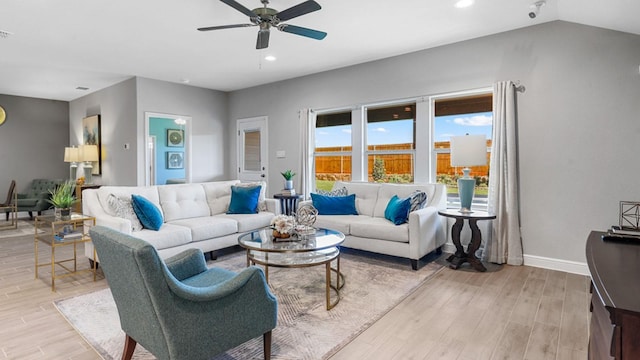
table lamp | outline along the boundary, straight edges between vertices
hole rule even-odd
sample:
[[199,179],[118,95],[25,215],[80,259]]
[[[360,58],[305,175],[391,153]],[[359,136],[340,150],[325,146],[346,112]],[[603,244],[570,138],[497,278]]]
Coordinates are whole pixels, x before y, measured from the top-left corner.
[[85,184],[92,184],[92,171],[93,167],[92,163],[99,161],[98,153],[98,149],[97,145],[81,145],[80,150],[80,158],[84,163],[83,165],[85,177]]
[[451,153],[451,166],[456,167],[463,166],[463,177],[458,179],[458,191],[461,204],[460,213],[471,213],[471,206],[474,194],[475,186],[475,179],[469,176],[470,166],[486,165],[487,161],[487,148],[485,135],[467,135],[461,136],[452,136],[450,141]]
[[70,164],[70,181],[76,181],[78,162],[80,161],[79,154],[79,149],[75,147],[65,147],[64,162],[68,162],[72,164]]

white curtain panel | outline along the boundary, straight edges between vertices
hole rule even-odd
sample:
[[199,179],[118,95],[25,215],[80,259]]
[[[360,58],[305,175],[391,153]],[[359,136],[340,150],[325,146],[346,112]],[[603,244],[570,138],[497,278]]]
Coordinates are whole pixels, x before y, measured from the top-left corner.
[[492,238],[487,243],[485,255],[488,261],[500,264],[523,265],[523,255],[519,216],[517,144],[516,122],[517,118],[516,105],[516,91],[513,81],[502,81],[494,84],[493,113],[493,130],[490,165],[491,173],[489,181],[488,210],[496,215],[496,219],[492,221]]
[[301,193],[308,199],[312,191],[314,168],[314,159],[315,137],[316,113],[310,109],[301,109],[299,112],[300,128],[301,130],[300,137],[302,152],[300,168],[301,189]]

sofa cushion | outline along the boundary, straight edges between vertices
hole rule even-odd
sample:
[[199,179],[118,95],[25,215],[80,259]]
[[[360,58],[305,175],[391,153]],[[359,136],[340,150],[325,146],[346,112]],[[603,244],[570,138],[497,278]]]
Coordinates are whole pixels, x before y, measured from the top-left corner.
[[231,214],[217,215],[233,219],[237,222],[237,226],[238,232],[246,232],[265,227],[269,226],[271,221],[276,214],[269,212],[260,212],[256,214]]
[[350,227],[351,235],[364,238],[379,239],[400,242],[409,242],[409,224],[405,223],[400,225],[395,225],[384,218],[374,217],[370,217],[351,224]]
[[[373,216],[378,196],[378,189],[380,188],[380,184],[374,183],[350,183],[338,181],[334,183],[333,190],[343,187],[346,188],[349,194],[356,194],[356,209],[359,215],[364,215]],[[384,204],[385,208],[390,196],[386,200]],[[382,213],[384,213],[384,207]]]
[[158,193],[165,221],[168,222],[185,218],[201,217],[210,215],[210,211],[204,189],[200,184],[176,184],[172,185],[164,185],[158,186]]
[[261,188],[258,200],[258,210],[261,211],[267,211],[267,206],[265,201],[266,197],[266,182],[262,181],[258,181],[256,182],[242,182],[235,184],[235,186],[240,187],[251,187],[251,188],[255,187],[260,186]]
[[262,187],[260,186],[249,187],[237,186],[231,186],[231,200],[227,214],[254,214],[258,212],[258,203],[259,197]]
[[320,189],[316,189],[316,193],[320,195],[329,196],[345,196],[349,195],[346,187],[342,187],[340,188],[336,188],[330,191]]
[[365,215],[318,215],[315,224],[314,222],[314,227],[319,228],[326,228],[336,230],[341,232],[346,235],[350,235],[350,228],[351,224],[371,218]]
[[421,209],[425,207],[427,203],[427,195],[424,191],[418,190],[416,190],[409,196],[411,204],[410,211],[411,212]]
[[190,229],[191,233],[191,238],[193,242],[205,240],[236,233],[238,231],[237,222],[233,219],[224,217],[223,215],[219,215],[215,216],[210,216],[186,219],[182,219],[171,222],[172,225],[178,225]]
[[160,231],[144,229],[133,234],[133,236],[144,240],[152,244],[155,248],[159,250],[178,246],[190,243],[192,240],[191,230],[187,227],[174,225],[165,223]]
[[386,208],[385,213],[385,218],[390,221],[396,225],[399,225],[407,222],[409,211],[411,207],[411,198],[405,198],[401,199],[395,194],[389,201]]
[[355,204],[356,196],[355,194],[344,196],[327,196],[311,193],[311,196],[313,205],[317,210],[319,215],[358,215]]
[[384,183],[380,185],[378,193],[378,201],[375,206],[375,209],[372,216],[377,217],[384,218],[384,214],[388,203],[391,198],[396,195],[400,198],[406,198],[408,197],[417,190],[425,192],[428,198],[431,199],[435,190],[435,184],[392,184]]
[[231,197],[231,186],[241,183],[239,180],[231,180],[229,181],[224,181],[203,183],[201,184],[204,189],[207,201],[210,211],[210,215],[223,214],[227,212]]
[[150,201],[142,196],[133,194],[135,195],[131,195],[133,208],[144,228],[155,230],[159,230],[164,222],[163,215],[159,208]]

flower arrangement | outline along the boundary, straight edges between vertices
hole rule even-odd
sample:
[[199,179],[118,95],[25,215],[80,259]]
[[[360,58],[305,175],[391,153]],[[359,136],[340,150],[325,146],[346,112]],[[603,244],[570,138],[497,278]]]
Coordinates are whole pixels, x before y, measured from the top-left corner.
[[[271,227],[274,231],[274,236],[279,237],[289,237],[295,226],[295,221],[293,217],[285,215],[277,215],[272,219],[271,223]],[[280,236],[276,234],[287,235],[285,236]]]

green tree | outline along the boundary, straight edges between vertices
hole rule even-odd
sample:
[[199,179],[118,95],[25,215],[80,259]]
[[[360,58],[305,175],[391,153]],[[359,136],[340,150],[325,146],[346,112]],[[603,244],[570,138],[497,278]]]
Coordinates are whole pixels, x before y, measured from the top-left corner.
[[381,158],[377,157],[374,161],[373,171],[372,172],[372,176],[374,181],[379,182],[384,181],[386,177],[386,171],[384,165],[384,160]]

